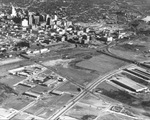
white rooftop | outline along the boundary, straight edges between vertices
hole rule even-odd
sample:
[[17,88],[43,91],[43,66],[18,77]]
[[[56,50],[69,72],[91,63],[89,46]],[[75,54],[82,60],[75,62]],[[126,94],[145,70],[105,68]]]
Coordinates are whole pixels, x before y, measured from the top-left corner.
[[0,108],[0,118],[1,120],[4,119],[4,120],[9,119],[14,116],[17,112],[16,110],[12,109],[10,109]]
[[143,20],[145,21],[148,22],[150,21],[150,16],[148,16],[142,19]]
[[138,92],[139,91],[143,91],[141,90],[147,89],[147,87],[132,80],[128,78],[122,77],[118,77],[115,79],[111,79],[117,81],[131,88],[132,88]]

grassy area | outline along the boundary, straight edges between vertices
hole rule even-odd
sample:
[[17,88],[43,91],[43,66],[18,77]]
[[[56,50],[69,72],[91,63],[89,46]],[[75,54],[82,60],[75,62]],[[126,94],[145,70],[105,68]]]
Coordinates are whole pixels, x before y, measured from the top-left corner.
[[20,85],[17,85],[17,87],[15,89],[17,92],[21,94],[29,90],[31,88],[29,87],[24,86]]
[[84,70],[79,70],[71,68],[63,68],[60,66],[56,67],[56,68],[59,73],[59,74],[68,79],[70,79],[77,83],[82,85],[86,85],[92,81],[92,80],[97,78],[99,75],[96,73],[85,72]]
[[136,119],[128,117],[122,115],[114,114],[107,114],[105,115],[100,117],[96,120],[136,120]]
[[121,42],[115,46],[110,49],[111,52],[122,57],[123,57],[133,60],[145,60],[150,59],[149,57],[150,55],[149,51],[150,49],[150,37],[145,37],[147,36],[143,37],[140,36],[132,40],[128,41]]
[[115,69],[119,68],[124,65],[127,64],[122,61],[118,60],[117,60],[111,57],[104,55],[98,55],[100,56],[95,56],[88,60],[83,61],[78,63],[77,66],[79,66],[79,67],[88,69],[92,70],[96,70],[100,75],[102,75]]
[[85,104],[79,103],[77,103],[74,107],[69,110],[69,111],[64,115],[69,116],[73,118],[75,118],[81,120],[92,120],[96,118],[99,114],[99,111],[96,109],[89,106]]
[[53,114],[63,106],[71,99],[72,99],[72,96],[68,94],[64,94],[60,96],[56,95],[52,95],[48,97],[44,98],[43,99],[38,101],[38,103],[37,103],[33,106],[25,111],[28,113],[33,114],[46,119]]
[[[90,94],[87,94],[84,98],[79,101],[82,103],[83,103],[94,106],[99,108],[99,110],[102,109],[102,110],[108,107],[109,107],[109,105],[111,104],[107,103],[106,99],[104,102],[102,99],[99,99],[94,96]],[[98,95],[97,94],[97,96],[98,96]]]
[[[45,98],[43,98],[43,99],[38,101],[38,103],[37,103],[33,106],[26,110],[27,113],[35,114],[39,109],[50,107],[52,105],[54,105],[52,104],[56,102],[54,101],[58,101],[56,100],[60,98],[60,96],[50,95],[52,96],[49,96]],[[41,110],[41,112],[42,112],[42,111]]]
[[3,106],[9,108],[13,108],[17,110],[19,110],[23,108],[33,101],[32,99],[26,97],[20,96],[21,97],[17,96],[12,96],[4,102]]
[[80,84],[85,85],[89,84],[91,81],[95,79],[101,75],[105,74],[115,69],[117,69],[121,67],[122,66],[126,65],[126,63],[122,61],[118,60],[115,59],[105,55],[98,55],[98,53],[91,51],[93,52],[85,52],[85,51],[82,53],[78,53],[73,55],[73,53],[69,54],[69,58],[71,58],[75,57],[75,59],[69,63],[68,64],[68,68],[65,67],[61,65],[57,65],[54,67],[58,72],[59,74]]
[[64,84],[64,85],[57,89],[59,91],[72,93],[70,94],[78,94],[79,93],[78,88],[78,87],[68,82]]
[[56,69],[59,74],[69,79],[70,79],[74,80],[80,84],[86,84],[90,82],[94,79],[98,77],[99,74],[94,70],[84,69],[86,68],[77,67],[76,64],[81,61],[84,60],[90,59],[91,57],[96,55],[97,54],[98,54],[95,50],[83,48],[76,48],[72,49],[72,48],[70,49],[62,50],[58,50],[54,52],[52,52],[53,56],[54,56],[58,55],[62,57],[62,59],[57,59],[52,61],[48,60],[44,61],[45,65],[51,65],[53,62],[53,68]]
[[102,94],[107,96],[118,101],[122,102],[122,103],[134,106],[138,106],[140,104],[138,102],[139,100],[129,94],[128,92],[120,90],[117,88],[105,82],[101,83],[96,89],[102,91]]
[[121,57],[123,57],[127,59],[134,60],[142,61],[143,60],[148,60],[148,58],[144,57],[144,55],[140,53],[135,52],[126,50],[121,50],[117,48],[112,48],[110,49],[111,53],[112,53]]

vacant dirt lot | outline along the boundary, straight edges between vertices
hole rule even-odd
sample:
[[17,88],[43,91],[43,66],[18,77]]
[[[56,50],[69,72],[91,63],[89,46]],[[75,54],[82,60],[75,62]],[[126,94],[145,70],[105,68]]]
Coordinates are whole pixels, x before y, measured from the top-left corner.
[[104,74],[108,72],[116,69],[121,67],[122,66],[126,64],[125,62],[124,64],[124,62],[113,58],[105,55],[98,55],[100,56],[95,56],[92,58],[88,60],[84,61],[81,62],[76,65],[83,68],[84,68],[98,71],[100,75]]

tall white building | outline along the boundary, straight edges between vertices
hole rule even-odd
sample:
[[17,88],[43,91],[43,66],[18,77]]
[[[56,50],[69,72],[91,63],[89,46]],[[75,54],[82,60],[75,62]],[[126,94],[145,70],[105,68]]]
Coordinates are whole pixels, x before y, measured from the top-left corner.
[[23,19],[22,22],[22,26],[24,27],[28,27],[29,22],[28,21],[27,19]]
[[17,16],[17,13],[14,6],[12,6],[12,12],[11,16],[13,17]]

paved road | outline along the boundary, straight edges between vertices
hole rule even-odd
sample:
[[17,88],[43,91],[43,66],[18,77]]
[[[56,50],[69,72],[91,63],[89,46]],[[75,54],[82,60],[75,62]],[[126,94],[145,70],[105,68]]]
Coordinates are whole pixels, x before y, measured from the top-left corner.
[[91,91],[101,83],[107,79],[109,77],[115,74],[120,71],[120,70],[128,67],[132,65],[127,65],[129,66],[125,66],[110,73],[102,77],[101,75],[98,79],[97,79],[91,83],[86,87],[86,90],[84,90],[81,92],[74,98],[65,106],[63,107],[58,111],[47,119],[48,120],[57,120],[59,117],[60,116],[62,115],[75,105],[76,103],[88,93],[88,91]]
[[[48,120],[55,120],[65,113],[66,112],[71,108],[83,97],[88,93],[89,93],[93,94],[93,93],[92,90],[102,82],[105,81],[106,78],[111,76],[116,73],[120,71],[121,68],[111,73],[104,75],[103,77],[101,76],[97,79],[90,83],[88,86],[84,87],[83,86],[78,84],[78,83],[71,81],[69,82],[72,82],[84,90],[82,91],[74,98],[68,102],[66,106],[65,106],[60,109],[47,119]],[[35,61],[29,58],[29,60],[33,61],[38,64],[42,66],[47,68],[48,69],[53,71],[52,68],[48,67],[37,61]],[[98,96],[99,99],[103,99],[102,97],[100,98],[100,96]],[[125,66],[128,67],[130,66]],[[124,66],[123,68],[125,68]],[[98,95],[96,95],[94,94],[96,96]]]
[[[82,88],[83,91],[82,91],[74,98],[67,103],[67,105],[61,108],[51,116],[46,120],[57,120],[58,117],[62,115],[75,105],[76,103],[88,93],[89,93],[93,94],[99,98],[100,99],[104,99],[101,97],[96,95],[92,92],[93,89],[101,83],[107,79],[105,78],[107,78],[115,74],[120,71],[120,70],[124,68],[128,67],[130,66],[126,66],[124,67],[123,67],[112,72],[103,76],[101,76],[97,79],[96,79],[87,86],[85,87],[81,85],[78,84],[78,83],[71,81],[69,82],[72,82],[81,88]],[[53,71],[52,68],[48,67],[37,61],[35,61],[29,58],[29,60],[33,61],[42,66],[47,68],[48,69]],[[24,109],[28,108],[29,106],[30,108],[30,105],[25,108]]]

